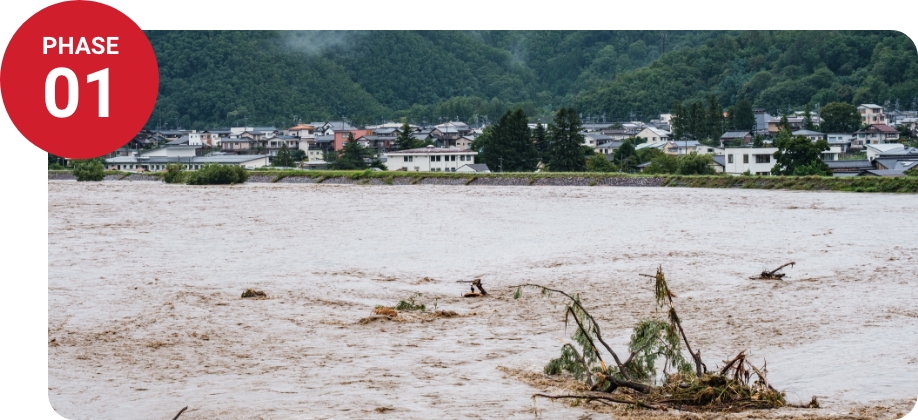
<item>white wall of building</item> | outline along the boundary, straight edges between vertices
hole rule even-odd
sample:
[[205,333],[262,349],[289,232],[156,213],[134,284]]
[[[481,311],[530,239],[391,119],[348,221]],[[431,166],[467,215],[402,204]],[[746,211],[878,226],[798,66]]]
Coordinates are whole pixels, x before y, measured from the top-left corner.
[[386,165],[388,169],[392,171],[402,169],[409,171],[455,172],[460,167],[467,164],[474,164],[476,152],[458,149],[454,152],[440,152],[436,153],[430,152],[411,153],[397,152],[391,152],[387,154],[387,160]]
[[748,170],[753,175],[759,174],[762,175],[769,174],[775,164],[774,153],[779,149],[775,148],[724,148],[725,162],[725,167],[724,172],[733,175],[741,175]]

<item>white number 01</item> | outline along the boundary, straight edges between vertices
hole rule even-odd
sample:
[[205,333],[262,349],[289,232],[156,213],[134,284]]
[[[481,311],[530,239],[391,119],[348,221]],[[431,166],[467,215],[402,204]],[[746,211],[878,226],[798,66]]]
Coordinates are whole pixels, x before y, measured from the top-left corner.
[[[51,70],[46,79],[45,86],[45,101],[46,107],[50,114],[57,118],[66,118],[71,116],[75,111],[77,107],[79,98],[79,91],[77,77],[75,73],[68,68],[62,67]],[[109,69],[105,68],[87,76],[87,83],[99,82],[98,93],[99,97],[98,106],[98,116],[106,119],[109,115]],[[67,103],[64,109],[57,108],[56,99],[56,82],[59,77],[65,77],[68,87],[68,96]]]

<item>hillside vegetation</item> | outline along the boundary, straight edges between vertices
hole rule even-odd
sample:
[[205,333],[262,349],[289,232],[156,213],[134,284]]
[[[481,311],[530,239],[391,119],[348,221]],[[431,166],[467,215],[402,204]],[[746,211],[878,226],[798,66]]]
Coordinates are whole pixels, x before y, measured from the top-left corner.
[[406,117],[414,123],[436,123],[445,118],[474,122],[495,119],[507,109],[521,106],[527,115],[546,120],[561,106],[573,106],[585,117],[610,121],[637,118],[649,119],[669,110],[673,100],[702,101],[713,92],[724,107],[745,99],[772,112],[789,107],[838,101],[854,103],[900,101],[903,109],[912,107],[918,95],[918,53],[913,42],[901,33],[890,31],[473,31],[147,31],[160,65],[160,96],[147,128],[200,128],[241,124],[286,126],[294,122],[346,118],[359,125]]

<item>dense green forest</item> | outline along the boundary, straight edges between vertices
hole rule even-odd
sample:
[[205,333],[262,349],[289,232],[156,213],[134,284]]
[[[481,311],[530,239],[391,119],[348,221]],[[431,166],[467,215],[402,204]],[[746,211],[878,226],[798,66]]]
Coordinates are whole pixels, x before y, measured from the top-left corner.
[[836,101],[855,103],[899,103],[902,109],[913,108],[918,94],[918,53],[913,42],[901,33],[888,31],[348,31],[147,31],[160,65],[160,94],[147,128],[202,128],[243,124],[287,126],[295,122],[346,118],[358,125],[405,118],[414,123],[437,123],[443,119],[459,119],[472,123],[495,120],[507,109],[520,107],[533,119],[551,120],[553,112],[562,107],[573,107],[584,116],[606,121],[653,118],[661,112],[668,112],[674,100],[685,102],[704,101],[713,93],[725,109],[743,99],[777,114],[781,110]]

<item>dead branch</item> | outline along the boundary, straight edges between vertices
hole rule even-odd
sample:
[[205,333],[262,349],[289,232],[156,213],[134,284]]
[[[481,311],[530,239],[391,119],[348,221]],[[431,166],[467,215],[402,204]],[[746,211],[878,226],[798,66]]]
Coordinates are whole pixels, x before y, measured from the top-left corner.
[[462,283],[470,283],[470,293],[465,295],[468,297],[472,297],[468,295],[475,294],[475,288],[477,288],[482,296],[488,294],[483,288],[482,284],[481,279],[476,279],[472,281],[456,281]]
[[186,410],[187,410],[188,406],[186,406],[180,410],[175,416],[172,420],[177,420],[182,413]]
[[785,267],[789,265],[793,267],[795,264],[795,262],[789,262],[784,264],[777,268],[771,271],[762,271],[758,277],[750,277],[750,279],[780,280],[787,274],[783,273],[776,273]]
[[533,394],[532,398],[539,397],[550,399],[582,399],[588,401],[609,401],[615,403],[635,405],[645,408],[657,410],[666,411],[666,407],[650,405],[638,400],[632,400],[622,399],[606,394],[592,393],[585,395],[549,395],[536,393],[538,394]]

